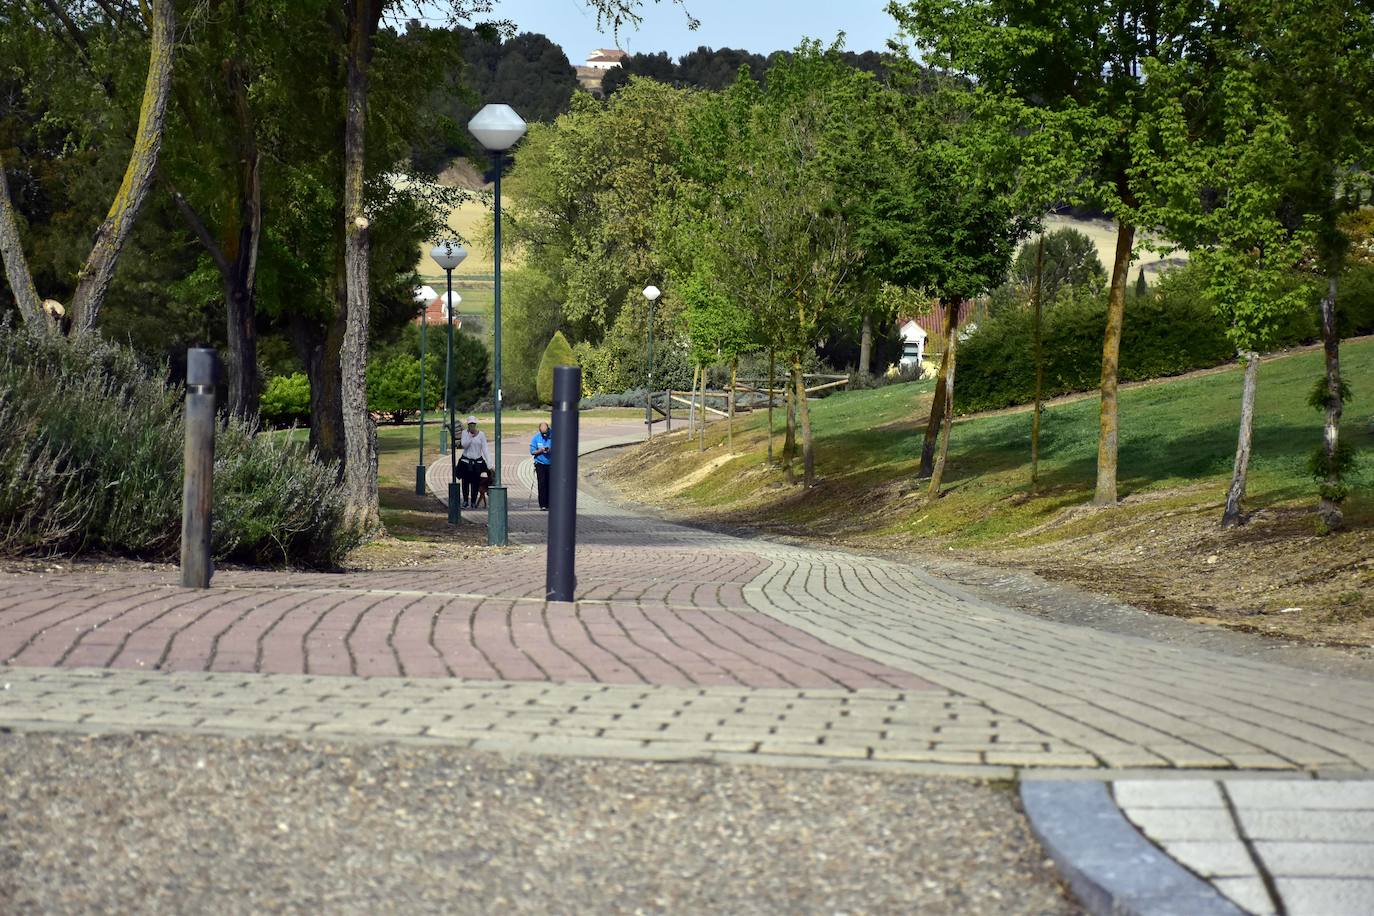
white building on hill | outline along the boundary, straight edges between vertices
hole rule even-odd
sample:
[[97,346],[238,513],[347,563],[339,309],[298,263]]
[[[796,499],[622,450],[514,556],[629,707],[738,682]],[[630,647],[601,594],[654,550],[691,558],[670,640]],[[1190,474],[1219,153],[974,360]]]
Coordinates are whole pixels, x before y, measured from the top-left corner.
[[606,71],[619,67],[626,56],[626,52],[618,49],[595,49],[587,57],[584,66],[591,69]]

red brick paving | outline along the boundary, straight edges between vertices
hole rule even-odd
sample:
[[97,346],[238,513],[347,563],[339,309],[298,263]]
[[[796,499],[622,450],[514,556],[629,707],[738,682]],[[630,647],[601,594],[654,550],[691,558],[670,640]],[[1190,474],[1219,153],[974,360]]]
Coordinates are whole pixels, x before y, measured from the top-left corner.
[[[728,559],[711,570],[712,581],[702,582],[704,563],[693,564],[690,554],[673,575],[645,582],[623,574],[623,560],[605,559],[602,566],[621,564],[622,578],[603,577],[574,605],[515,597],[533,589],[528,557],[514,557],[513,575],[493,598],[467,592],[468,587],[490,585],[489,570],[431,569],[395,576],[258,573],[227,574],[208,592],[187,591],[166,583],[170,573],[129,568],[111,575],[80,573],[70,579],[13,574],[0,577],[0,662],[20,666],[112,667],[166,670],[472,678],[677,685],[816,688],[925,687],[921,679],[836,648],[744,607],[738,590],[757,565],[752,557]],[[404,579],[406,587],[400,594],[382,587]],[[447,590],[427,594],[423,589],[440,585]]]

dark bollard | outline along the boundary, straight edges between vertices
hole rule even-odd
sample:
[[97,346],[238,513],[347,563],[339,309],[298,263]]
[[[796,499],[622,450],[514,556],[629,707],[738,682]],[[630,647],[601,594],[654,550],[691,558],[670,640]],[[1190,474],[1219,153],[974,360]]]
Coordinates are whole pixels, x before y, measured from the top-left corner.
[[215,350],[206,348],[192,348],[188,350],[185,406],[185,432],[183,486],[183,515],[180,563],[182,587],[208,589],[212,575],[211,540],[215,421],[215,387],[219,371]]
[[550,498],[547,547],[546,600],[572,602],[576,583],[575,570],[575,534],[576,522],[579,403],[580,399],[580,368],[575,366],[556,366],[553,371],[553,409],[551,419],[553,439],[550,474]]

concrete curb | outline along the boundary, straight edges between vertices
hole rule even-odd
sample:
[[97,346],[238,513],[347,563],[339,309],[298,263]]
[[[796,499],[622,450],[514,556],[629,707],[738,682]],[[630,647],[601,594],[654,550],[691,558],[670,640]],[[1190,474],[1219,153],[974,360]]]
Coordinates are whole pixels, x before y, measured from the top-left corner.
[[1117,916],[1240,916],[1245,913],[1199,877],[1186,870],[1148,840],[1128,822],[1109,795],[1106,783],[1032,779],[1021,782],[1019,795],[1033,830],[1078,898],[1090,913]]

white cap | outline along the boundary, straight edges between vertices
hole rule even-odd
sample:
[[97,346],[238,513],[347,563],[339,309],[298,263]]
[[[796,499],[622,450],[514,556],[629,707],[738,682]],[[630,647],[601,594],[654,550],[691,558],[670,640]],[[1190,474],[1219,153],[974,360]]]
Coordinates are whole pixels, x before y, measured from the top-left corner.
[[475,424],[478,422],[476,416],[469,416],[466,421],[467,424]]

